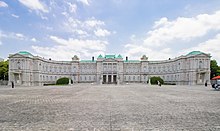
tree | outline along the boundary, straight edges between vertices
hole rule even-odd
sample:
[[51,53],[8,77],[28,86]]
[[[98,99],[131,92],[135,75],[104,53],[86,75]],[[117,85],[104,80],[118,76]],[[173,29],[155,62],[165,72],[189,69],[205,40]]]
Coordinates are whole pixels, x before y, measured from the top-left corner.
[[210,65],[211,74],[210,72],[210,78],[212,78],[216,76],[220,75],[220,68],[217,63],[216,60],[211,60]]
[[0,80],[8,80],[8,70],[9,66],[8,65],[8,61],[4,61],[0,62]]

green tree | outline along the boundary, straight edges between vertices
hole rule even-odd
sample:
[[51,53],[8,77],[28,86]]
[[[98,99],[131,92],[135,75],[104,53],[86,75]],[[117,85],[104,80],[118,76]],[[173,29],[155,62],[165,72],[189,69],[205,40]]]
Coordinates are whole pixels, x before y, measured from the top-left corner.
[[220,67],[218,65],[216,60],[211,60],[210,65],[211,74],[210,72],[210,78],[212,78],[216,76],[220,75]]
[[8,80],[8,70],[9,66],[8,65],[8,61],[4,61],[0,62],[0,80]]

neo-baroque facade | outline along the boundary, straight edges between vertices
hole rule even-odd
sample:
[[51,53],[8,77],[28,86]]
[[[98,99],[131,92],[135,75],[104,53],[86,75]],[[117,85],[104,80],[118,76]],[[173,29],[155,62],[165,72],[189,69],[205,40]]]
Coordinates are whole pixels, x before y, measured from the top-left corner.
[[186,55],[184,55],[171,59],[159,61],[149,61],[147,57],[143,55],[140,60],[129,60],[127,56],[124,60],[121,55],[104,55],[106,56],[99,55],[95,61],[94,57],[90,60],[81,60],[75,55],[71,61],[56,61],[49,59],[50,60],[37,56],[33,56],[30,52],[22,51],[17,53],[9,55],[9,81],[13,81],[15,85],[32,86],[41,86],[47,84],[52,84],[56,82],[59,78],[66,77],[70,78],[74,83],[86,83],[107,84],[111,84],[115,83],[119,84],[130,83],[146,83],[151,77],[156,76],[160,77],[167,83],[181,85],[192,85],[203,84],[206,82],[210,83],[210,55],[199,51],[193,51]]

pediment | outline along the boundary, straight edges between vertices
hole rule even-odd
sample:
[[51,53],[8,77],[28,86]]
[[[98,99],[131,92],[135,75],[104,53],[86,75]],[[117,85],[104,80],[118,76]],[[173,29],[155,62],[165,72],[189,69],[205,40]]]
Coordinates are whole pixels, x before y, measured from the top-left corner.
[[16,54],[10,55],[9,58],[15,58],[28,57],[17,53]]

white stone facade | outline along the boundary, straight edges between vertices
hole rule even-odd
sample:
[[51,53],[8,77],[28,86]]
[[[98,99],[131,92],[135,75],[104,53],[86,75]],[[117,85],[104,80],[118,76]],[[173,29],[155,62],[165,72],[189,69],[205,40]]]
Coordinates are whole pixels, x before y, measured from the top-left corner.
[[192,85],[203,84],[206,82],[210,83],[210,55],[199,51],[194,51],[189,53],[189,54],[172,59],[160,61],[148,61],[148,59],[145,55],[139,60],[134,60],[124,59],[119,55],[105,55],[104,57],[100,55],[95,61],[94,56],[92,60],[79,60],[78,56],[73,56],[72,61],[61,61],[47,60],[38,56],[34,56],[28,52],[23,51],[15,54],[9,55],[9,81],[13,81],[15,85],[32,86],[41,86],[47,84],[55,84],[58,78],[67,77],[73,80],[73,84],[76,83],[89,83],[104,84],[108,84],[141,83],[146,83],[150,77],[156,76],[160,76],[165,82],[165,83],[182,85]]

